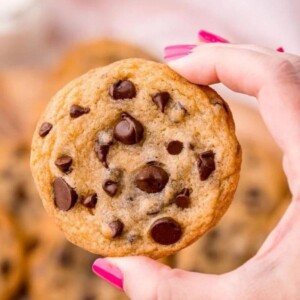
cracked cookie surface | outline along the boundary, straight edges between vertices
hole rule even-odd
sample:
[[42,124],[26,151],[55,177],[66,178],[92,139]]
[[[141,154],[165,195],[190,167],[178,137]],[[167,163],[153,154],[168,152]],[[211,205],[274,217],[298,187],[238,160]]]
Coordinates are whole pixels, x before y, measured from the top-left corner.
[[156,258],[171,254],[190,244],[213,226],[223,215],[230,203],[237,185],[241,161],[241,149],[235,136],[233,119],[226,103],[210,88],[193,85],[182,78],[165,65],[140,59],[128,59],[91,71],[67,85],[52,99],[38,125],[33,139],[31,161],[33,175],[45,207],[49,214],[54,216],[70,241],[92,252],[106,256],[145,255]]

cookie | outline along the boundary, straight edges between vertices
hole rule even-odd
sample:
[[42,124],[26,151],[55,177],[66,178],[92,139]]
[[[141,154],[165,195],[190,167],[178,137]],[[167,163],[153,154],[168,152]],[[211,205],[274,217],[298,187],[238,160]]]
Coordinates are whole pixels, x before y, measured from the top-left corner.
[[1,146],[0,151],[0,207],[9,213],[14,219],[22,230],[21,235],[26,250],[30,250],[37,244],[37,236],[36,234],[39,222],[45,215],[44,210],[34,184],[29,167],[29,147],[25,144],[21,142],[8,139],[0,139]]
[[241,150],[234,133],[234,125],[229,107],[211,88],[193,85],[182,78],[165,65],[139,59],[128,59],[91,71],[68,85],[53,98],[38,125],[33,139],[31,161],[33,176],[47,212],[54,217],[70,241],[92,252],[105,256],[144,255],[157,258],[169,255],[188,245],[215,225],[229,206],[238,182],[241,159]]
[[23,256],[21,244],[19,238],[17,229],[15,225],[9,216],[1,210],[0,211],[0,273],[0,299],[5,300],[10,298],[18,288],[18,285],[23,275]]
[[66,299],[79,300],[95,300],[100,299],[121,300],[127,298],[124,294],[100,279],[91,270],[92,263],[98,257],[77,247],[67,241],[62,233],[52,225],[52,221],[40,223],[41,237],[41,242],[31,257],[29,263],[29,298],[33,300],[45,299],[46,300]]
[[249,135],[240,135],[239,140],[243,149],[243,160],[240,181],[232,204],[220,223],[201,239],[189,247],[178,253],[174,259],[176,267],[190,271],[221,274],[230,271],[238,267],[254,256],[268,235],[282,216],[289,203],[286,199],[288,192],[288,186],[281,165],[281,160],[274,154],[274,150],[270,151],[259,139],[253,141]]
[[149,54],[137,46],[133,45],[129,43],[115,40],[94,40],[96,41],[87,42],[76,45],[65,54],[58,66],[54,72],[54,76],[59,87],[65,84],[71,80],[83,74],[92,69],[110,64],[119,60],[130,58],[136,58],[153,59],[153,57]]

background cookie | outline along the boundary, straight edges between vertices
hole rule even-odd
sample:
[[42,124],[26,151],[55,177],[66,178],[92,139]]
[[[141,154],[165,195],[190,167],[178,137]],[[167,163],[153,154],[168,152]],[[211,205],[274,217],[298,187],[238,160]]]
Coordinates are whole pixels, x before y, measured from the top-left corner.
[[[282,169],[280,152],[270,137],[257,112],[251,108],[235,103],[230,103],[235,117],[238,137],[243,150],[243,158],[240,181],[232,204],[219,224],[200,240],[173,257],[174,266],[187,270],[209,273],[222,273],[230,271],[241,265],[255,254],[267,236],[274,227],[283,214],[289,203],[290,198],[287,183]],[[247,126],[243,127],[245,123],[253,125],[252,131]]]
[[[219,96],[210,89],[190,84],[165,65],[137,59],[128,59],[90,72],[69,84],[51,101],[39,124],[34,137],[31,157],[33,175],[47,211],[56,218],[59,225],[71,241],[95,253],[112,256],[145,254],[154,257],[161,257],[176,251],[187,245],[200,236],[218,221],[230,203],[238,181],[240,164],[240,148],[234,134],[234,126],[229,109]],[[112,128],[115,140],[112,145],[111,132]]]
[[9,212],[21,229],[21,234],[24,245],[27,250],[29,250],[34,247],[37,241],[37,231],[39,222],[45,215],[39,196],[34,185],[29,166],[29,149],[27,145],[10,139],[0,139],[0,196],[0,207],[6,211]]
[[83,43],[76,45],[65,54],[54,73],[55,78],[59,88],[71,80],[83,74],[92,69],[99,67],[108,65],[119,60],[130,58],[141,58],[153,60],[153,56],[143,50],[137,46],[129,43],[115,40],[110,40],[97,40]]
[[0,275],[0,299],[5,300],[9,299],[16,291],[23,274],[23,255],[21,245],[19,238],[17,229],[15,225],[8,215],[0,209]]

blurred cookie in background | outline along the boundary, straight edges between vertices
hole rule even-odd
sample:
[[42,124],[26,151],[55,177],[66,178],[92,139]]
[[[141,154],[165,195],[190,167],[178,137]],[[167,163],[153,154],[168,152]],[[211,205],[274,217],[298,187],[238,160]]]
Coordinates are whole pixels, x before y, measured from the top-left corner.
[[230,102],[236,125],[237,135],[242,147],[243,157],[240,180],[233,202],[221,221],[209,233],[189,247],[183,250],[173,257],[175,267],[191,271],[220,274],[235,269],[254,256],[268,235],[284,213],[289,203],[289,192],[285,176],[282,169],[281,154],[278,148],[270,136],[264,124],[256,110],[246,105]]
[[3,300],[12,299],[14,294],[17,290],[23,274],[23,254],[20,239],[19,240],[18,230],[12,219],[5,212],[0,209],[0,299]]
[[37,242],[37,233],[40,220],[44,218],[45,214],[41,201],[34,185],[29,166],[29,149],[26,144],[18,141],[17,140],[0,138],[0,204],[0,208],[8,212],[14,219],[14,220],[21,229],[21,235],[25,249],[29,251],[34,248]]
[[[25,135],[31,141],[31,135],[39,116],[52,94],[49,76],[47,72],[43,70],[26,68],[14,68],[0,71],[0,135],[1,133],[1,128],[4,127],[14,128],[15,131],[13,136],[20,135],[23,139]],[[5,120],[1,118],[1,115],[5,116]],[[2,130],[5,135],[10,135],[6,133]]]
[[67,299],[78,300],[93,300],[102,299],[117,300],[128,299],[124,294],[97,277],[92,271],[91,267],[93,262],[98,256],[85,251],[67,241],[64,236],[55,226],[52,219],[48,221],[45,217],[44,222],[39,225],[40,229],[40,243],[32,255],[30,260],[29,269],[29,283],[30,281],[29,291],[30,299],[34,300],[38,300],[42,299],[47,300]]
[[152,60],[156,60],[154,57],[137,46],[124,41],[110,40],[97,40],[76,45],[65,54],[58,66],[54,72],[54,77],[57,83],[57,89],[61,88],[64,85],[71,80],[83,74],[92,69],[110,64],[116,61],[128,58],[142,58]]

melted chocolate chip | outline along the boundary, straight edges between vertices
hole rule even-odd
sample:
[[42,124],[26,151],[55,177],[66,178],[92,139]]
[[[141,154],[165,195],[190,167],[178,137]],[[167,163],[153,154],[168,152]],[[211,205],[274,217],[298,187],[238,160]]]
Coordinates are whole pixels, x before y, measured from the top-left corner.
[[54,198],[56,206],[61,210],[66,211],[70,210],[75,204],[78,198],[78,196],[74,189],[67,184],[62,178],[56,178],[54,181],[53,185],[54,189]]
[[190,193],[189,189],[185,188],[175,197],[174,203],[175,202],[177,206],[184,209],[184,208],[188,208],[190,205]]
[[108,168],[107,157],[109,150],[110,145],[107,144],[103,145],[102,145],[97,142],[94,149],[95,153],[96,153],[99,160],[103,165],[106,168]]
[[91,195],[85,198],[81,199],[81,204],[88,208],[95,208],[95,207],[97,203],[97,194],[92,194],[94,195]]
[[80,105],[72,105],[70,108],[70,114],[71,118],[77,118],[83,115],[84,114],[88,114],[90,112],[90,108],[86,107],[78,106]]
[[103,184],[102,187],[105,192],[110,196],[112,197],[116,195],[118,188],[118,183],[114,181],[110,180],[106,180]]
[[164,113],[165,107],[170,99],[170,94],[167,92],[160,92],[156,94],[152,97],[152,99],[153,101],[161,111],[162,112]]
[[50,123],[46,122],[42,124],[39,131],[39,135],[42,137],[43,137],[47,136],[53,127],[54,126]]
[[124,224],[119,220],[118,220],[111,222],[109,225],[110,229],[111,227],[112,233],[112,238],[115,238],[121,235],[123,231],[124,227]]
[[114,137],[119,141],[124,144],[129,145],[137,144],[138,143],[142,140],[144,131],[142,124],[127,113],[122,113],[121,118],[121,119],[117,124],[114,129]]
[[1,262],[0,267],[0,271],[1,275],[5,276],[5,277],[9,275],[12,269],[12,266],[10,261],[8,260],[3,260],[5,261]]
[[180,154],[183,148],[183,143],[179,141],[175,140],[170,142],[169,142],[167,146],[167,150],[169,154],[173,155],[177,155]]
[[197,163],[201,181],[202,181],[206,180],[215,169],[214,153],[210,150],[199,154]]
[[155,221],[152,225],[150,231],[151,229],[151,236],[153,240],[160,244],[165,245],[170,245],[175,243],[181,238],[182,232],[181,226],[174,220],[172,218],[168,217],[164,217]]
[[136,90],[134,84],[129,80],[119,80],[113,84],[111,84],[109,89],[109,93],[112,98],[116,100],[123,99],[131,99],[135,97],[136,95]]
[[154,193],[161,192],[164,188],[169,180],[169,176],[166,171],[161,168],[162,167],[155,166],[149,165],[151,166],[147,166],[142,169],[136,174],[135,181],[136,186],[141,190],[148,193]]
[[73,158],[67,155],[64,155],[55,160],[55,164],[62,172],[67,174],[71,172],[71,166],[73,162]]

